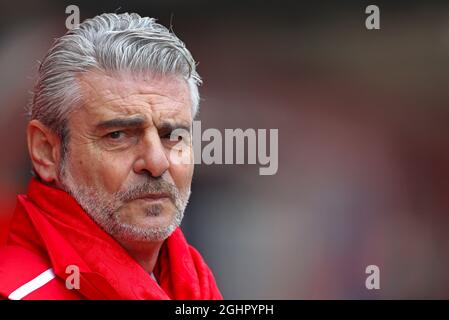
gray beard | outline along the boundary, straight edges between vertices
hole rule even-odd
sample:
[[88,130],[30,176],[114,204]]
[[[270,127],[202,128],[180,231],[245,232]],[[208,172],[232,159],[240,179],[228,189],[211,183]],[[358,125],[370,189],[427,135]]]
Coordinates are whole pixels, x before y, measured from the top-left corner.
[[[174,185],[164,180],[151,178],[143,183],[137,185],[122,191],[111,194],[97,188],[90,187],[77,182],[66,168],[61,168],[60,181],[65,191],[69,193],[92,219],[107,233],[118,241],[139,241],[147,242],[162,241],[168,238],[179,225],[181,224],[191,191],[190,188],[181,193]],[[176,210],[175,216],[167,227],[162,227],[154,226],[145,228],[121,222],[119,218],[119,209],[126,200],[131,200],[141,195],[154,192],[164,192],[170,195],[170,197],[175,206]],[[156,204],[149,207],[147,215],[157,215],[162,209],[160,205]]]

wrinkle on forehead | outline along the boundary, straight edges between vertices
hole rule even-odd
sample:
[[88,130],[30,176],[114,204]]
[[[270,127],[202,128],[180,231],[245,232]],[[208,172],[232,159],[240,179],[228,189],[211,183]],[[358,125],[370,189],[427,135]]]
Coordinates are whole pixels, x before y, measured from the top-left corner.
[[130,115],[138,113],[153,113],[162,114],[166,117],[172,117],[179,113],[183,117],[191,116],[191,105],[190,94],[186,80],[179,76],[171,75],[162,76],[158,75],[134,75],[127,72],[108,74],[93,71],[79,75],[78,79],[81,87],[83,98],[83,109],[93,116],[99,116],[104,113],[109,113],[126,115]]

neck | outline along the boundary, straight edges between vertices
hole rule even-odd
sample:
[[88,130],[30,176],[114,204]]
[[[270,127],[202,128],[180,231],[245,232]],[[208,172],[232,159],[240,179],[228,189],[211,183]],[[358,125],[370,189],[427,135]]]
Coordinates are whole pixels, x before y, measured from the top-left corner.
[[156,264],[158,258],[159,252],[163,242],[137,242],[121,241],[120,243],[122,246],[135,261],[141,265],[144,270],[148,273],[152,273]]

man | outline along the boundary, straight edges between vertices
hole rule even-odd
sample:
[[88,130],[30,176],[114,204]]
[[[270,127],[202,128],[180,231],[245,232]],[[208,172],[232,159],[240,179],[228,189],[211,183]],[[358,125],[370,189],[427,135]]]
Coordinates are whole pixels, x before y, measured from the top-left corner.
[[[40,65],[39,75],[30,109],[30,120],[27,130],[28,147],[34,173],[27,195],[18,196],[17,205],[10,227],[7,244],[0,252],[0,297],[11,299],[222,299],[213,275],[197,251],[187,243],[179,227],[189,198],[193,169],[192,141],[189,134],[174,135],[174,132],[189,132],[199,104],[198,86],[201,81],[191,54],[176,36],[150,18],[143,18],[136,14],[104,14],[88,20],[56,41]],[[177,161],[173,155],[181,155],[191,161]]]

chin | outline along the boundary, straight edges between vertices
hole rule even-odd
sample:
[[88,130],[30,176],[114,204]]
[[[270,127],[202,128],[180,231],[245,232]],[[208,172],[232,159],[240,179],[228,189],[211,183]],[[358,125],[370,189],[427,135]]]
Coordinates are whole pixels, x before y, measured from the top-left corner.
[[171,219],[167,219],[167,217],[161,216],[154,217],[152,216],[144,218],[140,223],[130,224],[117,221],[113,236],[118,240],[126,241],[147,242],[162,241],[166,240],[181,223],[182,217],[176,216],[171,216]]

